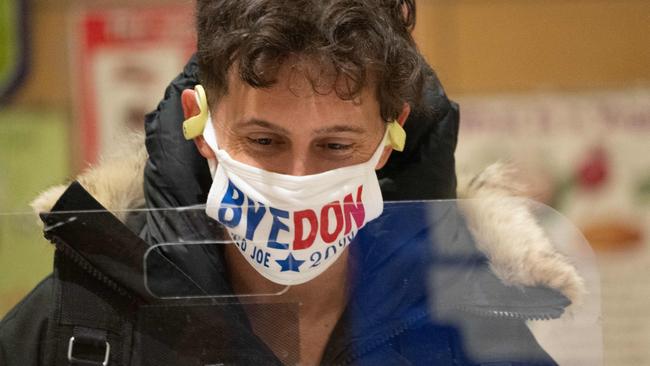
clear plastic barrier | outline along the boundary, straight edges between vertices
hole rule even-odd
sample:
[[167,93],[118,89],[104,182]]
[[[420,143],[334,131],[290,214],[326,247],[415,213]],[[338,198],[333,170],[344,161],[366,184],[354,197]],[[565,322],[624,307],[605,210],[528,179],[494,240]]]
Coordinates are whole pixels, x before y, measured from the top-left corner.
[[[338,362],[342,356],[360,359],[384,347],[397,347],[393,342],[408,336],[409,347],[439,348],[440,334],[449,334],[470,361],[494,357],[512,341],[513,359],[538,356],[536,344],[560,364],[602,364],[602,340],[599,277],[593,254],[581,233],[558,212],[539,203],[517,199],[386,202],[382,215],[355,232],[353,222],[346,223],[345,209],[324,211],[329,217],[303,221],[298,235],[285,225],[285,234],[265,240],[230,235],[223,225],[205,215],[205,207],[147,210],[112,213],[100,210],[50,213],[42,215],[44,227],[39,227],[33,214],[0,214],[2,249],[42,233],[57,247],[55,269],[60,281],[83,283],[88,291],[117,293],[131,300],[125,319],[131,319],[145,349],[155,349],[158,354],[142,353],[139,365],[161,361],[160,344],[170,349],[178,360],[196,356],[207,363],[215,343],[256,360],[266,351],[285,364],[299,364],[305,341],[316,339],[305,322],[317,322],[319,310],[330,319],[322,361]],[[298,272],[327,264],[327,269],[313,280],[295,285],[276,284],[259,274],[254,265],[279,273]],[[347,230],[343,238],[323,247],[295,243],[315,235],[326,235]],[[87,273],[78,278],[69,273]]]

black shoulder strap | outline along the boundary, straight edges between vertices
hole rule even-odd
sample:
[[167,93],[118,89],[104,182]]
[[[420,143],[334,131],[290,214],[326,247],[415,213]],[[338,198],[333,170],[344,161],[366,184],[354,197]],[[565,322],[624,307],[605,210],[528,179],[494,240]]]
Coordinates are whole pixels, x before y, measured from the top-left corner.
[[110,287],[98,277],[92,275],[85,264],[65,254],[63,250],[57,250],[55,254],[54,274],[55,280],[52,312],[48,326],[48,342],[46,346],[46,358],[43,363],[47,365],[128,365],[129,361],[133,319],[128,319],[128,314],[135,314],[130,310],[136,302],[122,290]]

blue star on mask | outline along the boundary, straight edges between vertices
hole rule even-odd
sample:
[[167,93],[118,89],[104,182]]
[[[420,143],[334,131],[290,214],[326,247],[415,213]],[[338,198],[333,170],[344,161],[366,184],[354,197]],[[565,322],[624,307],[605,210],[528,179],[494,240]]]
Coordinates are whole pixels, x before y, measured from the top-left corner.
[[290,271],[296,272],[300,272],[299,267],[306,261],[302,260],[298,260],[290,253],[286,259],[282,260],[276,260],[276,261],[282,268],[281,267],[281,272]]

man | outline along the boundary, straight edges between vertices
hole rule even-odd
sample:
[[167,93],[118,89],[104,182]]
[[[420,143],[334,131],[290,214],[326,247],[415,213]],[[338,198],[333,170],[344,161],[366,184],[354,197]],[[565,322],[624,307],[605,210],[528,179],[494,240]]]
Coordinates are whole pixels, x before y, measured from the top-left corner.
[[[197,1],[199,87],[194,79],[195,63],[168,89],[168,97],[147,120],[147,151],[124,149],[124,159],[111,160],[78,178],[79,182],[50,191],[35,203],[46,225],[46,236],[57,245],[55,274],[3,320],[0,335],[0,360],[8,364],[296,364],[476,364],[494,362],[544,365],[555,364],[535,341],[522,320],[559,316],[570,301],[556,290],[569,296],[580,281],[557,253],[545,253],[556,269],[530,283],[518,283],[527,289],[505,286],[488,268],[487,259],[475,247],[460,215],[448,210],[436,217],[437,229],[429,227],[432,215],[426,206],[413,205],[382,214],[384,198],[417,199],[454,196],[453,152],[457,122],[456,107],[447,101],[411,38],[415,8],[412,1],[235,0]],[[462,272],[447,272],[428,280],[438,260],[459,252],[469,258]],[[223,248],[179,245],[147,246],[217,238],[234,243]],[[159,210],[205,203],[201,217],[191,210]],[[153,295],[182,298],[208,294],[208,300],[162,300]],[[170,117],[169,104],[182,103],[183,117]],[[120,212],[143,204],[152,211],[125,215]],[[561,282],[554,277],[560,270],[570,274]],[[180,139],[184,117],[185,137],[194,141],[188,144]],[[116,220],[104,207],[111,209],[131,230]],[[216,293],[238,301],[209,298]],[[475,189],[490,185],[477,179]],[[138,189],[144,175],[144,192]],[[76,210],[99,210],[79,214]]]

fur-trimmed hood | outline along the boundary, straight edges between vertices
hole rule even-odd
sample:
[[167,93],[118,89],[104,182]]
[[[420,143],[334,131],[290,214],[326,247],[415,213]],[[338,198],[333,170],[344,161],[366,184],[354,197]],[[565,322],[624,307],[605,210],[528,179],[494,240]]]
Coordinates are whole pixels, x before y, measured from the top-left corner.
[[[489,258],[491,269],[506,286],[542,286],[557,290],[569,299],[574,306],[580,303],[585,290],[584,281],[567,258],[556,250],[536,221],[525,201],[508,199],[520,191],[514,181],[512,167],[497,162],[469,179],[461,179],[459,183],[458,196],[461,200],[462,210],[477,244],[478,249]],[[79,175],[76,179],[95,199],[124,222],[128,210],[144,207],[143,177],[145,165],[148,157],[141,134],[134,134],[125,139],[115,155],[102,158],[99,163]],[[66,189],[66,184],[48,188],[30,204],[36,213],[49,212]]]

